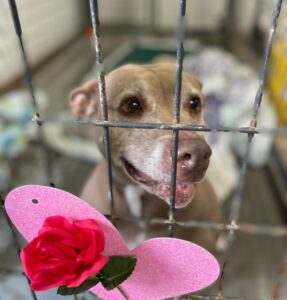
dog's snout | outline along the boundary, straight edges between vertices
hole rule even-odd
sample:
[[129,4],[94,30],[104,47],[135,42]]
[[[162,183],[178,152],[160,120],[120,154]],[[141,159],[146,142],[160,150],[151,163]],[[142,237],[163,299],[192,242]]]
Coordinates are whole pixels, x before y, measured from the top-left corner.
[[212,153],[211,149],[205,141],[199,138],[196,139],[185,139],[180,141],[178,147],[178,166],[183,168],[190,169],[194,168],[198,164],[207,164]]
[[[181,133],[179,136],[178,148],[177,157],[177,178],[178,182],[197,182],[201,181],[204,177],[209,164],[209,160],[212,153],[212,150],[203,138],[194,134]],[[166,139],[164,145],[163,150],[163,154],[162,169],[166,174],[170,174],[172,170],[172,139]]]
[[212,152],[211,148],[207,145],[206,149],[204,149],[203,154],[203,158],[204,160],[208,160],[210,157],[212,153]]
[[188,149],[183,149],[179,145],[178,154],[177,164],[184,168],[188,168],[189,169],[193,167],[196,161],[196,154],[192,153],[192,151],[188,151]]

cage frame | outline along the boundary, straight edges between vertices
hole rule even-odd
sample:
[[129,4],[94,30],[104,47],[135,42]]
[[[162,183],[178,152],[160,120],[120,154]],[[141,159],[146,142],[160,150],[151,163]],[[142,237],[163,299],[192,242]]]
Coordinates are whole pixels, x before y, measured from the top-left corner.
[[[101,30],[98,4],[98,0],[89,0],[91,19],[94,36],[95,58],[98,71],[98,77],[100,105],[102,116],[102,120],[85,121],[81,120],[65,120],[53,118],[43,119],[39,113],[26,51],[22,36],[22,29],[15,0],[8,0],[12,18],[17,36],[24,69],[24,76],[30,95],[34,111],[33,121],[37,127],[38,143],[43,156],[46,177],[48,185],[53,185],[52,175],[47,148],[43,131],[43,126],[50,122],[57,122],[67,126],[91,126],[102,127],[104,135],[104,146],[105,156],[108,163],[108,180],[109,184],[110,214],[106,216],[114,223],[121,219],[131,222],[144,222],[148,224],[159,224],[167,226],[169,236],[173,238],[175,225],[192,228],[208,228],[227,232],[228,244],[221,267],[221,274],[219,281],[218,296],[206,296],[194,295],[189,299],[239,299],[224,296],[222,282],[228,258],[231,254],[232,248],[237,232],[242,232],[250,234],[262,234],[277,237],[287,237],[287,226],[260,225],[249,223],[239,223],[240,212],[248,167],[248,157],[253,137],[258,134],[287,135],[287,128],[271,129],[263,128],[257,129],[257,118],[267,77],[268,66],[274,38],[283,0],[275,0],[273,9],[271,25],[269,29],[269,34],[264,51],[262,69],[259,75],[260,81],[254,101],[253,114],[248,127],[210,127],[203,125],[182,124],[180,121],[181,79],[183,69],[185,21],[186,9],[186,0],[178,0],[178,16],[176,72],[174,97],[173,102],[173,114],[174,120],[173,124],[124,122],[109,121],[106,100],[104,63],[101,46]],[[185,222],[177,221],[174,216],[175,208],[176,184],[176,172],[178,141],[178,135],[181,130],[207,132],[211,131],[228,132],[234,132],[246,135],[246,150],[241,163],[239,182],[231,201],[231,206],[228,223],[201,222],[193,220]],[[135,217],[125,218],[117,216],[114,203],[111,157],[111,152],[109,138],[109,129],[114,127],[121,128],[155,129],[172,131],[172,162],[170,204],[167,219],[154,219]],[[13,238],[15,246],[20,253],[20,246],[12,224],[4,209],[8,224],[13,232]],[[279,280],[274,287],[274,293],[280,289]],[[34,300],[38,299],[36,294],[31,288],[31,295]],[[3,118],[6,123],[15,121]]]

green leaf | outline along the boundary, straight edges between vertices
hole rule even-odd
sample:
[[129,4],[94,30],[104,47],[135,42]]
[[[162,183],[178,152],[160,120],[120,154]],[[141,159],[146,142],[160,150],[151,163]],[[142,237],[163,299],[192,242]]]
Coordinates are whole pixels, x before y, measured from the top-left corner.
[[131,275],[135,267],[137,261],[135,257],[127,256],[112,256],[109,261],[99,273],[100,280],[103,285],[105,289],[110,290],[116,287],[122,283],[124,281]]
[[82,283],[82,284],[77,287],[72,288],[68,288],[68,287],[64,285],[59,287],[56,293],[64,296],[69,295],[73,295],[82,293],[88,290],[100,282],[100,278],[99,278],[96,276],[92,276],[88,278]]

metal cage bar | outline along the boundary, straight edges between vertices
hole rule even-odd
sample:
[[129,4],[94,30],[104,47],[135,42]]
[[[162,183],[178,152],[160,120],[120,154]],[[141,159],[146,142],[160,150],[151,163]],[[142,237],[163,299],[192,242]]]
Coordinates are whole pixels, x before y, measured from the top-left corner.
[[[100,104],[101,111],[103,120],[108,122],[108,115],[106,99],[106,95],[105,80],[103,60],[102,56],[101,41],[101,35],[99,15],[98,4],[97,0],[89,0],[91,17],[92,24],[93,28],[94,38],[94,42],[96,57],[96,63],[98,70],[98,80]],[[103,138],[105,155],[108,165],[108,170],[109,196],[111,208],[111,215],[115,214],[113,190],[112,168],[111,161],[111,153],[109,137],[109,127],[103,127],[104,135],[104,140]]]
[[41,149],[43,156],[43,160],[45,165],[45,169],[46,179],[49,185],[53,182],[52,177],[51,167],[49,161],[48,149],[47,149],[42,128],[41,127],[41,123],[37,121],[40,117],[38,110],[37,100],[36,100],[34,87],[32,81],[31,73],[29,65],[25,47],[24,42],[22,38],[22,29],[15,0],[8,0],[9,2],[10,10],[14,26],[15,32],[17,36],[24,70],[24,77],[29,93],[31,97],[31,102],[34,109],[34,118],[37,124],[37,130],[38,144]]
[[[24,70],[24,76],[31,98],[31,102],[34,109],[35,118],[39,120],[40,116],[38,111],[38,107],[33,84],[29,65],[25,47],[22,37],[22,29],[15,0],[8,0],[11,14],[14,25],[15,32],[17,36]],[[43,130],[40,122],[36,122],[38,126],[37,127],[37,133],[38,145],[40,148],[43,155],[43,159],[45,164],[45,171],[47,182],[48,184],[53,185],[52,181],[52,177],[48,154],[48,150],[44,139]],[[20,247],[15,230],[5,210],[5,216],[12,233],[13,241],[19,256],[20,252]],[[29,287],[31,293],[32,299],[37,300],[37,296],[35,292]],[[29,285],[29,278],[24,274],[25,277]]]
[[[18,256],[20,257],[20,253],[21,249],[20,244],[18,240],[16,232],[10,219],[5,210],[4,208],[4,212],[7,223],[11,230],[13,241],[14,247],[16,248]],[[34,300],[38,300],[37,296],[35,292],[35,291],[30,288],[30,283],[29,279],[24,272],[23,275],[25,278],[29,287],[32,299]]]
[[256,126],[256,123],[257,117],[261,103],[262,99],[263,91],[266,81],[269,62],[269,60],[271,53],[274,37],[277,26],[278,21],[281,10],[282,4],[282,0],[275,0],[273,9],[271,27],[270,27],[268,40],[266,45],[264,53],[264,57],[262,69],[260,76],[260,82],[258,90],[255,98],[254,105],[254,109],[252,122],[253,126]]
[[[276,0],[274,4],[272,22],[269,32],[269,38],[266,45],[264,53],[264,57],[262,70],[260,76],[260,80],[258,89],[255,98],[254,103],[254,107],[253,116],[250,123],[250,127],[256,128],[257,124],[257,117],[260,106],[262,100],[263,90],[265,86],[270,55],[271,53],[273,41],[274,36],[277,25],[277,21],[279,17],[281,9],[282,0]],[[245,153],[242,160],[241,165],[239,182],[234,194],[231,202],[230,215],[230,224],[236,227],[239,219],[240,213],[243,197],[243,193],[245,185],[246,179],[248,159],[249,154],[252,140],[254,136],[254,133],[248,133],[246,144]],[[228,246],[224,254],[222,266],[222,270],[219,282],[219,289],[218,293],[223,296],[223,278],[225,273],[225,269],[230,258],[231,253],[231,249],[234,242],[236,233],[235,230],[230,230],[227,237],[228,239]]]
[[[184,40],[184,20],[186,8],[186,0],[179,0],[179,20],[178,24],[177,45],[176,73],[175,83],[175,87],[173,103],[173,117],[175,125],[180,123],[180,112],[181,96],[182,82],[183,60],[184,50],[183,46]],[[171,177],[170,181],[171,185],[170,198],[169,219],[171,223],[168,228],[169,235],[171,238],[174,234],[174,215],[175,209],[176,187],[177,167],[178,145],[179,137],[179,133],[178,129],[173,129],[172,140],[172,156]]]
[[[263,90],[265,86],[267,75],[269,60],[272,48],[273,41],[278,19],[280,14],[282,4],[282,0],[276,0],[274,4],[273,13],[272,23],[269,32],[269,38],[266,45],[265,50],[263,63],[263,67],[261,72],[260,77],[261,78],[256,96],[254,102],[254,110],[252,119],[250,123],[250,127],[256,127],[256,121],[261,102],[262,100]],[[247,170],[247,163],[248,155],[250,148],[251,142],[255,134],[251,132],[248,135],[246,150],[241,166],[241,172],[239,184],[237,189],[232,200],[231,208],[230,213],[230,221],[236,223],[238,222],[242,200],[242,195],[244,187],[244,183]]]

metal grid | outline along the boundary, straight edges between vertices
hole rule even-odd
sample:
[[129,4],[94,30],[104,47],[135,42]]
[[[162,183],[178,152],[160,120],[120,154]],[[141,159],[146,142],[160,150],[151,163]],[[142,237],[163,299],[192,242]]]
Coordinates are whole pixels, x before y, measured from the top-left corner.
[[[180,124],[180,106],[181,90],[182,68],[184,52],[184,34],[185,30],[184,21],[186,9],[186,0],[178,0],[179,9],[177,39],[177,50],[175,87],[173,103],[174,113],[174,124],[114,122],[109,121],[106,102],[105,79],[101,43],[101,35],[98,4],[98,0],[89,0],[92,25],[93,25],[95,53],[98,75],[100,102],[102,121],[63,120],[54,118],[42,119],[37,110],[37,102],[35,98],[34,90],[24,44],[22,38],[22,30],[15,0],[8,0],[15,29],[21,51],[24,70],[24,76],[28,87],[35,112],[33,120],[38,128],[38,141],[45,163],[45,172],[48,184],[53,186],[47,148],[45,144],[42,127],[46,123],[57,122],[67,126],[99,126],[103,128],[105,157],[107,158],[108,166],[109,193],[110,203],[110,215],[106,216],[113,222],[117,222],[120,218],[116,214],[114,205],[111,155],[109,139],[109,127],[152,129],[169,130],[173,131],[172,142],[172,163],[170,207],[167,219],[152,219],[132,217],[122,219],[132,222],[144,222],[148,224],[162,224],[168,227],[169,236],[173,237],[174,225],[192,228],[209,228],[227,232],[228,240],[228,246],[224,254],[221,275],[219,279],[219,287],[217,295],[205,296],[196,295],[187,297],[190,299],[239,299],[234,297],[227,297],[223,296],[222,283],[226,264],[231,255],[231,247],[238,231],[250,234],[268,235],[275,237],[287,237],[287,226],[258,225],[250,223],[239,223],[240,210],[242,203],[242,198],[247,170],[247,161],[251,143],[255,134],[262,133],[276,135],[287,135],[286,127],[272,130],[265,128],[257,129],[257,119],[267,75],[267,70],[274,36],[283,0],[274,0],[272,23],[269,32],[269,37],[265,49],[260,81],[254,103],[253,115],[249,127],[234,128],[230,127],[209,127],[201,125]],[[190,131],[205,131],[238,132],[246,135],[246,151],[241,166],[239,183],[232,199],[229,219],[229,223],[222,223],[200,222],[192,220],[185,222],[176,221],[174,217],[176,189],[176,174],[178,135],[181,130]],[[279,279],[273,290],[273,299],[277,299],[280,294],[282,275]],[[7,215],[6,215],[8,223],[13,233],[15,247],[20,251],[19,244],[13,227]],[[282,274],[286,271],[286,260],[282,265]],[[37,295],[31,290],[32,299],[37,300]],[[10,119],[3,119],[9,123]]]

